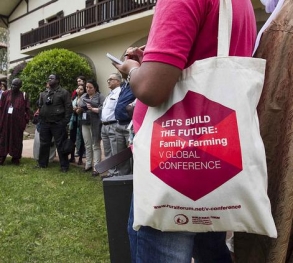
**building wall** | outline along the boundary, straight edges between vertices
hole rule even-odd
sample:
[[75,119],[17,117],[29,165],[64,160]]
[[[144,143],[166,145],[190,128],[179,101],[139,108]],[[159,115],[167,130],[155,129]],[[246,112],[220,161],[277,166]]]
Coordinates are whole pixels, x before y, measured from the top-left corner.
[[[55,16],[58,12],[63,11],[65,16],[75,12],[77,10],[85,8],[85,0],[78,0],[70,1],[70,5],[68,0],[59,0],[50,4],[48,4],[52,1],[46,0],[30,0],[27,6],[26,1],[22,1],[10,18],[9,30],[10,34],[9,46],[8,51],[9,61],[13,61],[19,59],[27,57],[21,54],[20,49],[20,34],[27,32],[34,28],[39,27],[38,22],[45,19]],[[20,16],[24,16],[22,18],[18,19]],[[27,14],[27,11],[32,13]],[[44,5],[44,7],[38,8]]]
[[96,71],[97,79],[101,92],[105,95],[109,93],[109,90],[106,81],[111,73],[117,72],[116,68],[112,65],[110,60],[106,57],[106,53],[110,53],[120,59],[123,59],[124,51],[130,46],[137,43],[139,45],[144,44],[148,33],[147,31],[141,31],[134,34],[128,34],[107,39],[85,45],[79,46],[71,50],[77,53],[84,55],[90,58],[94,63]]

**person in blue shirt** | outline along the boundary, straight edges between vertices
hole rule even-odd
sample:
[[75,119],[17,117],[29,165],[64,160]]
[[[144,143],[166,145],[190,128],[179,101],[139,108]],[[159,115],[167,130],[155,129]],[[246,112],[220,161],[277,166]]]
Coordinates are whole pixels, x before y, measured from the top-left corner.
[[[136,99],[132,92],[132,91],[128,82],[124,82],[121,86],[121,90],[118,99],[115,109],[115,118],[117,121],[116,131],[117,137],[117,148],[118,146],[117,153],[128,147],[129,143],[129,137],[130,135],[128,127],[132,119],[132,117],[127,110],[127,106],[133,102]],[[132,173],[132,169],[131,160],[128,160],[116,166],[116,169],[119,175],[126,175]]]

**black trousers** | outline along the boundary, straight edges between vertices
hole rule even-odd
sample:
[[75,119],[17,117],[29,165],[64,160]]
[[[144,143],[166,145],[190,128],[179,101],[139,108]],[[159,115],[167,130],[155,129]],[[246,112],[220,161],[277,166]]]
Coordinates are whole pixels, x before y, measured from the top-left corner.
[[54,139],[56,146],[59,158],[60,164],[61,167],[68,168],[69,166],[68,155],[61,152],[61,148],[62,144],[64,141],[68,136],[66,128],[66,125],[59,123],[50,123],[42,122],[40,125],[40,139],[39,160],[38,162],[40,167],[47,167],[48,165],[49,160],[50,148],[52,137],[54,137]]
[[[84,153],[85,153],[85,148],[84,141],[82,135],[82,130],[80,126],[79,130],[79,134],[78,131],[78,125],[77,121],[74,121],[72,124],[73,128],[70,131],[70,138],[72,141],[72,142],[76,144],[77,140],[80,140],[80,146],[78,150],[77,148],[77,151],[79,158],[82,158]],[[75,155],[75,148],[71,154],[71,159],[74,159]],[[79,139],[78,136],[81,136]]]

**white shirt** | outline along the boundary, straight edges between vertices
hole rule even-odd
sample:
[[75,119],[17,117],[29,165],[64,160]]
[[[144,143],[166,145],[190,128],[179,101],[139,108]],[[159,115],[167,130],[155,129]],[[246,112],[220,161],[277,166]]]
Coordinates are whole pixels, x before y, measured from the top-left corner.
[[116,121],[115,120],[115,109],[118,99],[121,89],[121,87],[118,87],[116,88],[110,92],[110,94],[106,97],[104,102],[103,105],[101,118],[102,122]]

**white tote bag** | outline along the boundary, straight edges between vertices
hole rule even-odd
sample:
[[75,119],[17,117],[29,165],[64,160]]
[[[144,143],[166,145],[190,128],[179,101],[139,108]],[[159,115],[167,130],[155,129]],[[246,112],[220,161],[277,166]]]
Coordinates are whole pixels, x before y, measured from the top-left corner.
[[245,57],[228,57],[229,52],[232,18],[232,9],[231,0],[220,0],[220,6],[218,56],[198,61],[184,71],[168,101],[161,106],[148,108],[144,121],[134,140],[134,229],[138,230],[140,226],[148,226],[164,231],[183,231],[196,232],[219,231],[236,231],[254,233],[275,237],[277,233],[271,213],[270,202],[267,195],[267,175],[264,146],[260,136],[258,119],[256,108],[262,90],[265,70],[265,60]]

